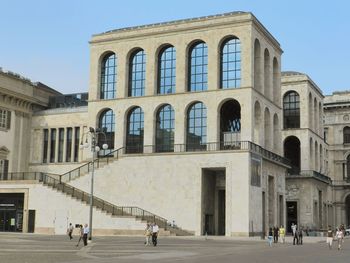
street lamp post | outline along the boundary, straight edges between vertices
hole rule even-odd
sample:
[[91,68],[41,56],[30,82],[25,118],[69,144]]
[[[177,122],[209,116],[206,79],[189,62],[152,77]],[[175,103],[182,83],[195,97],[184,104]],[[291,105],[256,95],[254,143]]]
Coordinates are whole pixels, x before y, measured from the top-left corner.
[[[94,168],[96,155],[100,150],[100,148],[97,144],[97,140],[96,136],[99,134],[103,134],[106,142],[106,136],[104,132],[101,132],[99,128],[97,128],[89,127],[89,131],[82,136],[86,135],[86,140],[84,144],[81,141],[80,147],[81,149],[86,148],[91,148],[92,155],[92,159],[91,180],[90,199],[90,203],[89,224],[89,240],[93,239],[92,238],[92,226],[93,210],[93,206],[94,176],[95,166]],[[105,143],[101,146],[104,150],[108,149],[108,145]],[[91,145],[89,145],[87,138],[89,134],[91,138]]]

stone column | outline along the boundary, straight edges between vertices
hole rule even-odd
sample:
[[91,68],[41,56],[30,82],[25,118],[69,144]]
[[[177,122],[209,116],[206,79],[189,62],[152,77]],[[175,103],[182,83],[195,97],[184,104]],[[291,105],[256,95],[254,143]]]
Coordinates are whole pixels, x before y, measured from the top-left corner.
[[217,39],[213,38],[210,38],[207,44],[208,48],[208,67],[207,65],[208,73],[208,90],[215,90],[219,89],[219,85],[220,77],[219,79],[220,67],[220,51],[218,48]]
[[67,127],[64,127],[63,147],[63,151],[62,162],[66,162],[66,150],[67,134]]
[[71,162],[74,162],[74,154],[75,150],[74,147],[75,137],[76,131],[74,125],[72,128],[72,133],[71,148]]
[[156,79],[157,71],[156,67],[157,61],[156,55],[154,50],[156,49],[156,48],[152,46],[146,49],[145,48],[146,60],[146,68],[145,77],[146,75],[145,84],[145,95],[147,96],[151,96],[155,94],[156,94],[157,83]]
[[179,41],[175,46],[176,50],[176,93],[182,93],[187,91],[187,81],[188,71],[187,66],[188,54],[186,54],[186,44],[188,43],[183,43],[183,41]]

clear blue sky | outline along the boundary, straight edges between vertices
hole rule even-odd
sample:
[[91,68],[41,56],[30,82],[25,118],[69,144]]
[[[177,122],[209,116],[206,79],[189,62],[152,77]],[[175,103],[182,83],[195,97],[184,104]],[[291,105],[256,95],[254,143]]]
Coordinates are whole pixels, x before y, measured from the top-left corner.
[[89,41],[92,34],[100,33],[109,30],[124,27],[209,15],[234,11],[251,11],[279,41],[284,52],[282,59],[282,70],[292,70],[306,73],[315,81],[325,94],[329,94],[333,91],[350,89],[350,22],[349,17],[350,1],[342,0],[325,1],[319,0],[295,0],[291,1],[265,0],[178,0],[174,1],[154,0],[61,0],[57,1],[41,0],[0,0],[0,67],[18,73],[35,81],[40,81],[64,93],[84,92],[88,90],[89,58]]

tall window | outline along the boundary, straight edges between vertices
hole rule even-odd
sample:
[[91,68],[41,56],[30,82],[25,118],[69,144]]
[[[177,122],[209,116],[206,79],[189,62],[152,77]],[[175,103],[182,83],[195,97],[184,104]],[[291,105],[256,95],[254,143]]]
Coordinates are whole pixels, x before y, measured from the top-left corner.
[[51,163],[55,162],[55,158],[56,144],[56,129],[51,129],[50,147],[50,161]]
[[108,144],[108,150],[102,150],[100,154],[104,155],[111,151],[114,147],[114,143],[115,125],[115,115],[113,111],[114,110],[108,109],[101,113],[100,117],[99,118],[99,127],[101,130],[105,135],[100,134],[98,139],[98,143],[101,149],[102,149],[102,146],[104,143]]
[[102,61],[101,70],[101,79],[100,98],[103,99],[111,99],[115,98],[116,92],[116,76],[117,62],[116,57],[114,53],[110,53],[105,56]]
[[144,124],[144,114],[141,108],[139,107],[135,107],[129,112],[127,120],[127,125],[126,146],[126,153],[142,153],[143,151],[143,146]]
[[241,51],[240,40],[237,38],[230,38],[224,42],[221,48],[221,88],[223,89],[240,87],[241,83]]
[[145,92],[145,82],[146,56],[144,51],[142,50],[138,50],[140,51],[137,51],[132,55],[130,59],[129,76],[129,83],[128,96],[132,97],[139,96],[144,96]]
[[171,105],[166,105],[159,109],[159,110],[157,114],[156,125],[156,151],[159,152],[172,152],[174,149],[174,119],[175,121],[174,111]]
[[300,128],[300,102],[299,95],[298,93],[294,91],[290,91],[284,96],[283,101],[284,124],[284,129],[291,128]]
[[72,160],[71,161],[72,149],[72,128],[70,127],[71,128],[67,128],[67,132],[66,147],[66,162],[71,162]]
[[8,111],[4,109],[0,109],[0,128],[6,129],[10,129],[11,117],[11,111]]
[[350,127],[346,126],[345,128],[344,126],[343,133],[343,143],[350,143]]
[[44,129],[43,144],[43,163],[47,163],[48,161],[47,157],[48,153],[48,129]]
[[202,42],[196,44],[190,49],[189,64],[189,84],[188,91],[202,91],[207,90],[207,75],[208,69],[207,71],[208,59],[208,52],[206,43]]
[[74,162],[78,162],[79,153],[79,149],[80,133],[80,127],[75,127],[75,131],[74,146]]
[[168,94],[173,93],[175,92],[176,74],[176,51],[174,47],[170,46],[171,47],[167,47],[161,51],[159,56],[158,71],[158,94]]
[[346,168],[347,166],[346,171],[346,178],[349,179],[350,177],[350,155],[348,155],[347,157],[346,164]]
[[63,153],[64,137],[64,128],[59,128],[59,132],[58,137],[59,135],[58,142],[58,162],[63,162]]
[[186,140],[187,144],[187,151],[196,150],[206,150],[207,132],[207,115],[206,108],[204,104],[199,102],[192,105],[189,109],[187,113],[187,136]]

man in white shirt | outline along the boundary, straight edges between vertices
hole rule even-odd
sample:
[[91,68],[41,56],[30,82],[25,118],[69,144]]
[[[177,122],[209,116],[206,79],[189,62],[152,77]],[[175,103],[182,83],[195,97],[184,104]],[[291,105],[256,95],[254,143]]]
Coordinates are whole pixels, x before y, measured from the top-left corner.
[[154,222],[152,226],[152,242],[155,247],[157,244],[157,239],[159,231],[159,229],[158,225]]
[[84,246],[87,246],[87,240],[89,232],[88,224],[85,224],[83,230],[83,238]]

